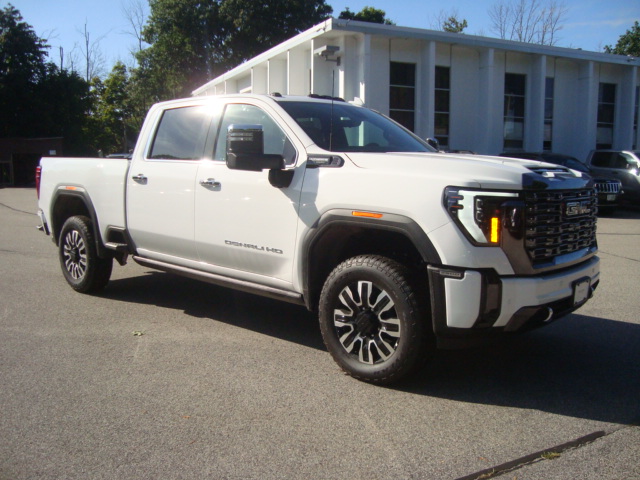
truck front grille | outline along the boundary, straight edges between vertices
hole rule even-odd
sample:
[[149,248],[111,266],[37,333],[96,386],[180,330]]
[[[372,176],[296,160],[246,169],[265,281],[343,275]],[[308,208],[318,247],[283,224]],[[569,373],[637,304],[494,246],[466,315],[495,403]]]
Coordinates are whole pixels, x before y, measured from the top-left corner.
[[525,226],[525,248],[534,266],[551,262],[557,257],[584,249],[596,246],[597,200],[595,189],[584,189],[580,190],[553,190],[525,193]]
[[595,184],[596,191],[599,193],[614,194],[619,194],[620,190],[621,183],[616,180],[597,180]]

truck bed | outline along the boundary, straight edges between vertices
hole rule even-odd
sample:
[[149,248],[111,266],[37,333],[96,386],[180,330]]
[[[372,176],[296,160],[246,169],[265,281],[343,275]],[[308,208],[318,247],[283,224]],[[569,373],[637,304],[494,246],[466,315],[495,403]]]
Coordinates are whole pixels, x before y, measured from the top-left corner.
[[51,219],[50,205],[59,190],[76,190],[78,194],[90,199],[96,211],[102,212],[98,222],[99,231],[104,240],[107,228],[111,226],[120,227],[125,227],[125,186],[126,176],[129,166],[129,160],[117,158],[57,157],[45,157],[41,159],[42,178],[47,180],[42,183],[40,195],[41,207]]

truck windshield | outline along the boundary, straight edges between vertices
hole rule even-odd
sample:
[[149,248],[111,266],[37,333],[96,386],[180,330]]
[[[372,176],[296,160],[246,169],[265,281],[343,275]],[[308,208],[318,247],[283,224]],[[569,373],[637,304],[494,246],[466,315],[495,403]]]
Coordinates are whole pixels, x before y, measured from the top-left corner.
[[340,102],[329,103],[294,101],[280,101],[279,105],[284,109],[319,147],[332,152],[435,152],[430,146],[413,134],[381,114],[368,109]]

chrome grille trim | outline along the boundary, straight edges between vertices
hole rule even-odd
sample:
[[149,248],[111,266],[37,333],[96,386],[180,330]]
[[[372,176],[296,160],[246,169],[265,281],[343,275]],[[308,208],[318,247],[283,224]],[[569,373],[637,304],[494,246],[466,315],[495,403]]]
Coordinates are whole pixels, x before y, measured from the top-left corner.
[[601,193],[618,194],[620,191],[620,182],[614,181],[597,181],[595,184],[596,192]]
[[552,261],[556,257],[596,246],[597,203],[596,190],[591,188],[578,190],[554,190],[534,192],[525,192],[525,249],[534,266]]

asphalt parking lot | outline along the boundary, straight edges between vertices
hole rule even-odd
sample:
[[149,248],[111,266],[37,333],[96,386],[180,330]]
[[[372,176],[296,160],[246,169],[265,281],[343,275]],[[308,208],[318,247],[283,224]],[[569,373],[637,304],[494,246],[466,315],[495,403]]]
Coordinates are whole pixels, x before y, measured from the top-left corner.
[[402,388],[381,388],[362,383],[342,374],[324,348],[315,317],[302,308],[204,284],[130,264],[123,268],[115,266],[111,283],[101,295],[89,296],[72,292],[60,273],[56,250],[50,238],[37,231],[35,190],[0,188],[0,480],[39,479],[407,479],[640,479],[640,209],[624,209],[598,221],[602,281],[593,300],[575,313],[547,327],[484,348],[440,352],[423,372]]

